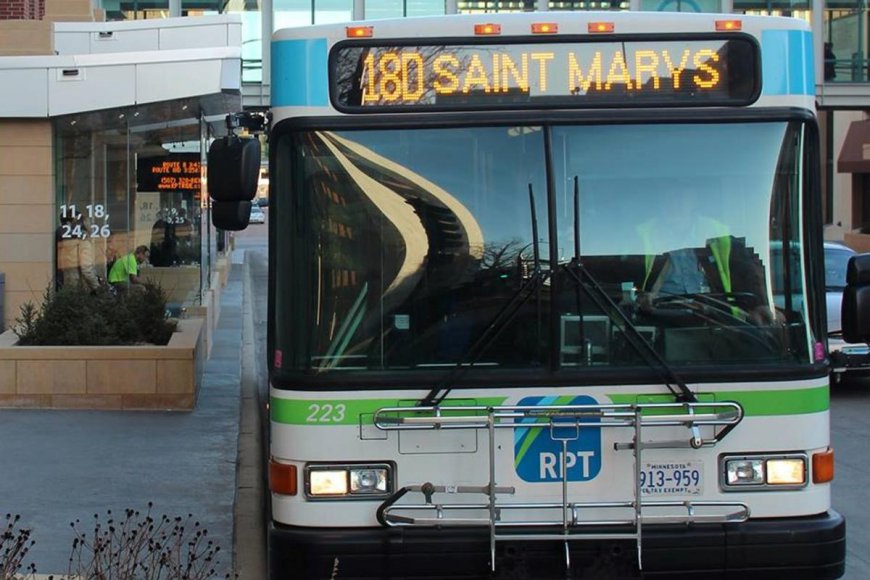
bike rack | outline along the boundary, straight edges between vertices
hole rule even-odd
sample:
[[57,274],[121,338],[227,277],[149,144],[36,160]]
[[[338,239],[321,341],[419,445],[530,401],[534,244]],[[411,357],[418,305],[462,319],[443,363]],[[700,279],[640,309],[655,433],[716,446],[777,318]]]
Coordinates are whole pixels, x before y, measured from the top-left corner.
[[[389,407],[378,409],[373,418],[376,428],[386,431],[460,429],[487,430],[489,446],[489,481],[484,485],[436,485],[429,483],[405,486],[379,508],[379,519],[387,526],[488,526],[490,539],[490,568],[495,571],[496,543],[500,541],[563,541],[566,571],[571,568],[569,542],[589,540],[633,540],[636,546],[638,570],[642,570],[642,527],[649,523],[722,523],[747,521],[751,512],[743,502],[693,501],[651,501],[642,499],[640,480],[643,449],[712,447],[719,443],[743,418],[743,408],[735,402],[683,402],[676,403],[515,406],[445,406]],[[549,429],[551,439],[562,443],[561,465],[567,465],[568,443],[578,438],[581,428],[620,428],[632,430],[631,440],[614,444],[615,451],[632,451],[635,479],[631,500],[603,502],[570,502],[568,487],[568,469],[562,468],[561,502],[510,502],[501,498],[515,495],[516,488],[497,485],[495,432],[503,428]],[[648,428],[677,426],[687,428],[690,437],[684,439],[644,441],[642,435]],[[435,493],[454,497],[471,494],[487,496],[486,502],[432,502]],[[591,510],[604,511],[620,510],[622,517],[583,519],[582,514]],[[410,492],[422,493],[425,503],[398,504],[398,499]],[[502,516],[513,513],[519,516],[528,511],[536,511],[536,519],[507,520]],[[522,527],[554,528],[551,533],[522,533]],[[600,532],[602,528],[617,526],[631,531]],[[553,513],[552,518],[540,517],[540,513]]]

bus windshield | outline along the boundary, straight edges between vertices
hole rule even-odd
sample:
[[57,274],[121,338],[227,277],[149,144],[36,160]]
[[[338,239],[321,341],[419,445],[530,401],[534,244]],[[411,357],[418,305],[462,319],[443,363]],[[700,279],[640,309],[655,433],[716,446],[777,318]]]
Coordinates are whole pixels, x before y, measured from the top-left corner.
[[409,371],[466,365],[483,368],[538,369],[562,373],[642,365],[642,352],[627,335],[640,336],[662,359],[675,366],[808,364],[812,353],[801,247],[804,127],[801,121],[696,124],[546,125],[282,132],[276,139],[273,168],[276,279],[274,289],[276,366],[291,372]]

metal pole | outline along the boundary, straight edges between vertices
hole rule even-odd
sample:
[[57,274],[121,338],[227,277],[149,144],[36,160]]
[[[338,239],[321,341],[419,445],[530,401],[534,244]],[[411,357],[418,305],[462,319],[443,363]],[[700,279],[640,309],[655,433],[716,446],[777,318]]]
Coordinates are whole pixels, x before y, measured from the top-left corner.
[[263,102],[263,95],[266,94],[270,95],[270,91],[264,89],[270,86],[271,78],[271,49],[272,35],[274,27],[273,0],[262,0],[261,5],[261,47],[262,53],[261,58],[262,68],[261,91],[261,104],[269,105],[269,102]]
[[823,57],[825,36],[824,31],[824,20],[821,16],[824,12],[824,0],[812,0],[812,13],[819,16],[811,19],[811,26],[814,43],[813,50],[814,68],[816,72],[816,85],[821,85],[824,81],[824,55]]

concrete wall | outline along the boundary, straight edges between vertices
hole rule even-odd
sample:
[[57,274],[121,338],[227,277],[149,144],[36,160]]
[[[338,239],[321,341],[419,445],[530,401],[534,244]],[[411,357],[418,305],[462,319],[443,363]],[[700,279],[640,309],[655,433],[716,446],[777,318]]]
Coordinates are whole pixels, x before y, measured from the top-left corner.
[[54,53],[53,44],[52,24],[46,21],[36,20],[0,20],[0,56],[24,56],[49,55]]
[[27,301],[40,303],[44,292],[53,279],[54,269],[54,181],[51,122],[47,120],[0,120],[0,270],[6,278],[5,309],[2,326],[7,329],[18,315],[20,306]]
[[84,21],[94,21],[94,12],[91,5],[91,0],[45,0],[45,10],[44,19],[48,21],[57,22]]
[[203,369],[203,321],[198,318],[179,321],[179,332],[174,333],[167,346],[100,347],[53,347],[15,346],[17,338],[10,330],[0,336],[0,407],[189,410],[194,409]]

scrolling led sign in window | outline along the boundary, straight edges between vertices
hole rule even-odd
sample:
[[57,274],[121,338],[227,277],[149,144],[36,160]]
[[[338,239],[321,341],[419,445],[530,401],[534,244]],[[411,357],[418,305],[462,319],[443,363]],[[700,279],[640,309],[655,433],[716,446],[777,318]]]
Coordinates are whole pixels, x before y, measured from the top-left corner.
[[332,60],[334,100],[339,109],[358,111],[385,108],[432,109],[459,109],[501,107],[674,106],[745,105],[756,100],[760,89],[758,52],[756,43],[747,36],[678,40],[643,40],[567,42],[530,44],[404,45],[343,44],[336,48]]
[[162,157],[140,157],[137,166],[137,191],[167,191],[172,192],[189,191],[197,193],[201,190],[201,170],[200,157],[198,153],[177,153]]

